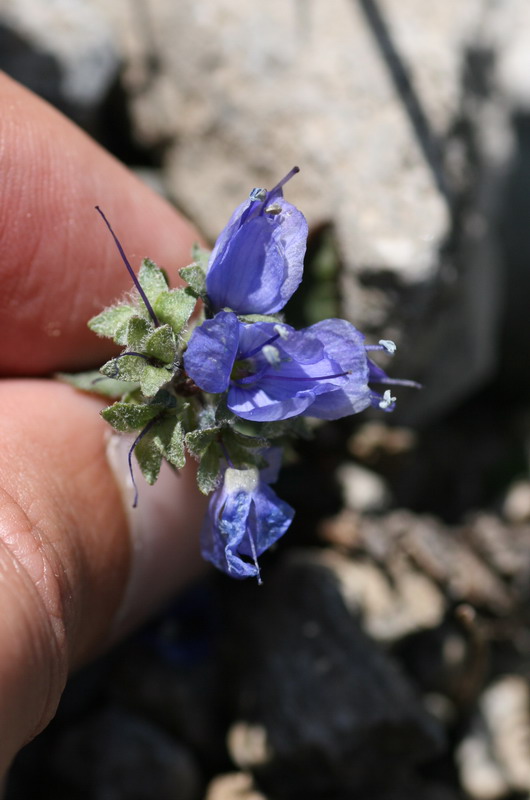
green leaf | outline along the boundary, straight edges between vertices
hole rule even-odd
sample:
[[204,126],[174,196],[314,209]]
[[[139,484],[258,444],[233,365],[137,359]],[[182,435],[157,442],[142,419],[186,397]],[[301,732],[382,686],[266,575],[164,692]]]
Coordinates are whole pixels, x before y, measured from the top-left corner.
[[184,435],[182,423],[174,417],[163,420],[152,428],[153,441],[167,461],[177,469],[181,469],[185,465],[186,457],[184,443]]
[[156,417],[161,411],[160,407],[144,404],[136,404],[121,402],[117,402],[101,411],[101,416],[117,430],[123,432],[130,432],[144,428],[146,424]]
[[88,327],[98,335],[102,337],[112,338],[118,344],[122,345],[126,343],[125,332],[128,321],[132,316],[136,314],[136,310],[133,306],[125,305],[118,305],[106,309],[88,321]]
[[157,480],[160,470],[163,455],[157,443],[154,439],[151,430],[140,439],[135,448],[135,455],[141,470],[148,484],[153,485]]
[[266,465],[266,461],[261,454],[261,450],[269,446],[268,440],[261,438],[252,438],[244,435],[232,429],[228,428],[223,431],[223,443],[230,459],[237,468],[241,468],[246,465],[260,468]]
[[112,359],[104,364],[99,371],[104,375],[111,378],[131,382],[140,382],[147,365],[147,360],[139,356],[132,356],[127,355]]
[[69,384],[80,390],[89,392],[111,398],[120,397],[131,389],[131,383],[104,377],[96,370],[86,372],[77,374],[72,374],[60,373],[56,374],[56,378],[61,381]]
[[187,447],[192,456],[197,458],[201,458],[211,444],[218,436],[220,429],[219,427],[192,431],[186,434],[185,441]]
[[146,258],[142,262],[138,275],[139,282],[149,301],[153,306],[161,293],[168,290],[168,282],[165,273],[151,260]]
[[196,304],[196,297],[187,289],[179,288],[159,294],[154,304],[154,310],[160,322],[169,324],[177,336],[178,336],[187,324]]
[[175,335],[170,325],[166,324],[153,330],[143,343],[145,353],[165,363],[173,363],[177,345]]
[[128,321],[126,329],[126,341],[128,349],[133,350],[142,350],[144,341],[148,335],[153,329],[153,325],[145,318],[138,316],[133,316]]
[[197,472],[197,482],[199,490],[204,494],[209,494],[219,485],[221,476],[220,471],[220,462],[221,452],[220,447],[216,444],[212,444],[206,451],[202,457]]
[[187,282],[189,287],[194,294],[199,297],[204,297],[206,294],[206,276],[202,267],[199,264],[195,263],[179,270],[180,276]]
[[165,368],[156,367],[146,363],[140,379],[140,386],[143,394],[147,397],[151,397],[155,395],[161,387],[171,379],[172,373]]

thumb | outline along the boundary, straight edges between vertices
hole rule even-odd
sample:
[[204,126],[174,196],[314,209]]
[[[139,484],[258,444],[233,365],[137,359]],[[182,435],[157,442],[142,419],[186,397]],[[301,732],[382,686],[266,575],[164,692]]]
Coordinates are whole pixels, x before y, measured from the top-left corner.
[[120,444],[108,459],[109,428],[98,415],[98,401],[66,386],[48,381],[4,381],[0,387],[0,608],[0,770],[5,770],[20,747],[42,729],[54,715],[69,670],[103,648],[120,634],[138,623],[201,570],[197,537],[205,505],[194,484],[193,470],[186,467],[178,477],[168,469],[154,488],[143,484],[137,513],[123,500],[129,490]]

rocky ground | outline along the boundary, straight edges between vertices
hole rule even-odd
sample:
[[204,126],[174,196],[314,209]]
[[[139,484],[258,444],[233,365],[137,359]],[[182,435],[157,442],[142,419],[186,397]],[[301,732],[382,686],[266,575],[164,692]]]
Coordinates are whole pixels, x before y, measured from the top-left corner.
[[89,800],[440,800],[517,800],[530,797],[530,483],[527,476],[530,415],[529,345],[530,241],[526,199],[530,185],[530,9],[526,0],[425,2],[421,0],[271,0],[265,5],[219,0],[188,1],[0,0],[0,67],[50,100],[165,193],[213,240],[236,203],[255,185],[270,185],[296,162],[303,168],[288,195],[309,217],[311,232],[304,290],[288,311],[288,321],[300,326],[330,315],[344,316],[372,337],[396,339],[395,373],[423,382],[422,392],[401,391],[396,415],[375,414],[317,427],[313,440],[301,442],[282,475],[279,493],[297,509],[295,525],[276,550],[263,559],[263,587],[211,575],[137,636],[71,680],[55,723],[20,755],[7,786],[6,800],[79,798]]

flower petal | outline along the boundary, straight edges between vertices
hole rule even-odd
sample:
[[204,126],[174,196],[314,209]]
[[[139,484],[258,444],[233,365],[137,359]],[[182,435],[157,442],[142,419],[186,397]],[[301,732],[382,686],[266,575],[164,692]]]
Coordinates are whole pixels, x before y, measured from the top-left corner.
[[230,375],[237,353],[239,337],[239,323],[235,314],[227,312],[221,312],[212,319],[205,321],[193,331],[186,351],[183,356],[186,372],[200,388],[207,392],[218,393],[226,391],[229,385]]

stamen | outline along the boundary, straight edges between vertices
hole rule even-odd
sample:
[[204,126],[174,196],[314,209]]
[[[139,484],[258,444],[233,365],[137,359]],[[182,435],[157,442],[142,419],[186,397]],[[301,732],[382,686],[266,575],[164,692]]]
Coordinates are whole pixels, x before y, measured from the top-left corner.
[[268,344],[262,348],[262,352],[268,364],[272,366],[277,367],[281,364],[281,359],[280,352],[276,346]]
[[276,334],[249,352],[243,355],[239,356],[238,360],[244,360],[252,357],[262,350],[265,347],[271,344],[278,339],[282,334],[278,331]]
[[255,188],[250,191],[249,198],[252,201],[256,201],[263,202],[267,197],[267,190],[263,188]]
[[283,340],[287,339],[289,335],[289,331],[286,328],[286,327],[279,324],[275,324],[274,329]]
[[287,174],[284,178],[280,180],[276,186],[269,192],[269,196],[281,189],[292,177],[300,171],[300,169],[298,166],[294,166]]
[[131,277],[136,288],[140,295],[153,322],[155,327],[159,327],[160,324],[156,315],[141,285],[128,260],[121,244],[105,215],[97,204],[95,208],[102,218],[111,234],[113,238],[122,259]]
[[273,203],[265,208],[265,213],[270,215],[272,216],[276,216],[281,213],[282,210],[280,205],[277,203]]
[[377,383],[381,383],[393,385],[397,385],[420,389],[423,388],[421,383],[416,382],[411,380],[399,379],[395,379],[387,377],[383,378],[370,378],[370,382]]
[[[266,373],[266,379],[286,381],[313,381],[328,380],[345,376],[351,374],[351,371],[346,371],[344,372],[322,376],[286,376],[279,374]],[[261,370],[261,373],[244,377],[235,381],[238,384],[243,384],[255,382],[258,378],[263,376],[265,370]]]
[[128,452],[128,462],[129,472],[134,490],[134,497],[132,507],[136,509],[138,502],[138,496],[139,494],[137,485],[134,476],[132,462],[132,456],[136,447],[142,439],[160,419],[161,414],[157,416],[148,422],[147,424],[136,438]]
[[365,345],[365,351],[385,351],[389,354],[393,356],[397,349],[396,344],[391,340],[379,340],[378,345]]
[[396,402],[396,397],[393,397],[390,390],[386,390],[383,395],[383,399],[379,403],[379,407],[384,410],[388,408]]
[[396,351],[397,347],[394,341],[390,340],[379,340],[379,345],[381,345],[390,355],[394,355]]

